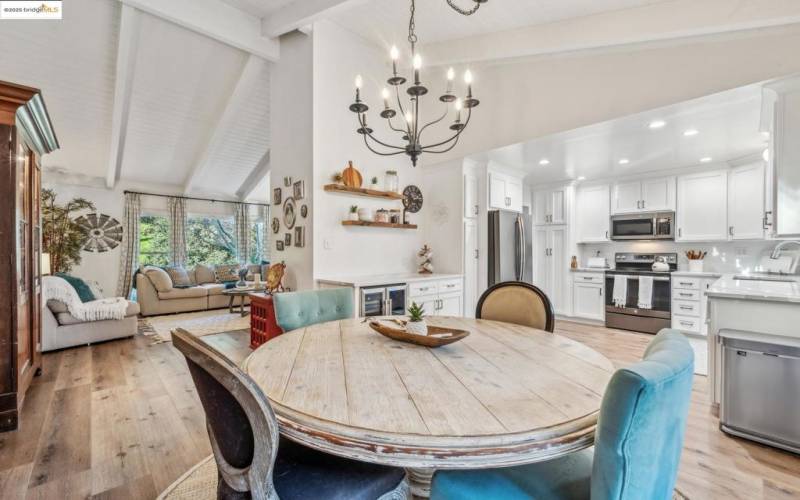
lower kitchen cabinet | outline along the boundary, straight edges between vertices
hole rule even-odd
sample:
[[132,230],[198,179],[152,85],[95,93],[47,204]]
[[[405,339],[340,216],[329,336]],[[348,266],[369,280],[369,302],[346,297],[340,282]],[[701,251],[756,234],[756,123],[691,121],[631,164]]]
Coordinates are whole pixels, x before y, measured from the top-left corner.
[[672,328],[690,335],[707,335],[707,299],[704,293],[719,277],[698,277],[685,274],[673,274],[672,281],[672,293],[671,316]]
[[573,317],[602,321],[605,319],[604,273],[573,273]]
[[461,278],[456,279],[430,280],[409,284],[409,291],[408,304],[415,302],[423,308],[427,316],[452,316],[459,317],[463,316],[463,282]]

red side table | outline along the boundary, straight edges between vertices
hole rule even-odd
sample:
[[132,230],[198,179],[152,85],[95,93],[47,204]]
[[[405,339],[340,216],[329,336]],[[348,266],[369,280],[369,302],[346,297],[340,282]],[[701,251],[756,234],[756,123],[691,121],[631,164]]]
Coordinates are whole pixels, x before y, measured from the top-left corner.
[[251,304],[251,325],[250,329],[251,333],[251,340],[250,345],[251,349],[255,349],[264,343],[277,336],[284,333],[276,321],[272,295],[266,294],[250,294]]

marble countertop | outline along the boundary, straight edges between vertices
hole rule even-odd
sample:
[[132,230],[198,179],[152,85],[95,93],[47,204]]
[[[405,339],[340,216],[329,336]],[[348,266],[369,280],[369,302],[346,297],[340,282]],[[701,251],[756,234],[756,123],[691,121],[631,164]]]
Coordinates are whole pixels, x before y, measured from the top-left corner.
[[723,273],[711,272],[693,272],[686,270],[680,270],[671,272],[672,276],[694,277],[703,278],[718,278],[723,276]]
[[600,273],[613,269],[611,268],[597,268],[581,267],[577,267],[579,268],[569,269],[573,272],[591,272]]
[[[793,280],[789,282],[741,280],[736,280],[733,274],[726,274],[712,285],[705,293],[709,298],[724,298],[765,301],[791,302],[800,304],[800,276],[793,275],[785,276],[779,278]],[[754,278],[760,276],[753,274]]]
[[429,274],[407,273],[400,273],[396,274],[371,275],[361,276],[336,276],[316,279],[318,283],[332,285],[356,287],[378,286],[383,285],[445,279],[460,279],[464,276],[460,274],[451,274],[439,273]]

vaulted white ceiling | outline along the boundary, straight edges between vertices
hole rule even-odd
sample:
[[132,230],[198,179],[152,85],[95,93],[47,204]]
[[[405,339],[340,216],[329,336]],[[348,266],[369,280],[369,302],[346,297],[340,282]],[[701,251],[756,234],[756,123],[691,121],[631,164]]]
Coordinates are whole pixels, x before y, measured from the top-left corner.
[[[492,161],[526,171],[529,181],[537,184],[578,179],[583,176],[588,180],[624,175],[631,175],[703,165],[702,159],[713,164],[729,162],[748,157],[758,157],[767,146],[767,139],[760,131],[761,85],[752,85],[678,104],[572,130],[493,150],[473,158],[478,161]],[[657,121],[665,122],[661,128],[651,128],[650,124]]]

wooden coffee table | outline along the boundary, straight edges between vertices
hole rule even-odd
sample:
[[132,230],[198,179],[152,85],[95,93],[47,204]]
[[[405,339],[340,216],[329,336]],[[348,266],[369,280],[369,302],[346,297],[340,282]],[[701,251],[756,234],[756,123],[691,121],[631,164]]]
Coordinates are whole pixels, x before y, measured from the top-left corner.
[[221,293],[229,297],[229,312],[234,314],[234,302],[236,297],[240,297],[239,307],[239,311],[242,317],[246,316],[250,313],[245,308],[245,298],[252,293],[264,290],[251,287],[247,288],[234,288],[225,290]]

